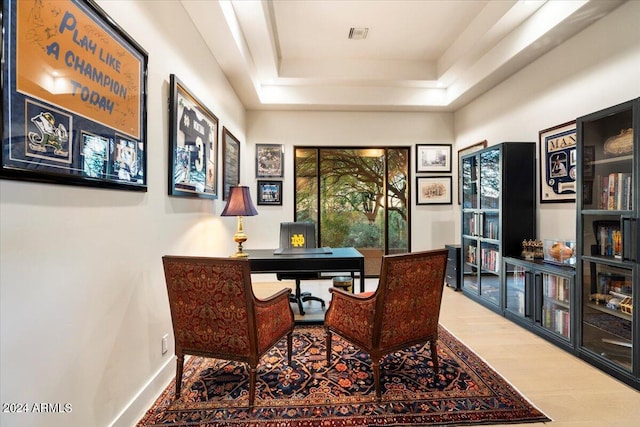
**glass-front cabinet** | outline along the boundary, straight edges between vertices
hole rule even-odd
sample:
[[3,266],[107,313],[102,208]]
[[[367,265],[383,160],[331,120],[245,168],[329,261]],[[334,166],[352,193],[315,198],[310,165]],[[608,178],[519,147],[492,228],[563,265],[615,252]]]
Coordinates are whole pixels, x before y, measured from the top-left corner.
[[461,160],[461,168],[462,234],[461,265],[463,269],[462,282],[462,289],[464,293],[500,313],[504,306],[501,279],[502,256],[519,253],[522,239],[535,237],[535,144],[523,142],[508,142],[489,147],[475,153],[464,156]]
[[574,340],[573,325],[573,297],[575,285],[575,268],[567,266],[553,265],[540,260],[531,261],[518,258],[505,257],[504,262],[505,317],[515,321],[567,348],[572,348]]
[[579,183],[583,190],[578,199],[579,222],[578,227],[578,271],[581,288],[579,297],[580,311],[580,328],[579,349],[580,355],[595,365],[637,388],[640,386],[640,324],[637,313],[640,269],[640,225],[638,185],[639,176],[638,153],[639,110],[640,100],[636,99],[577,119],[579,170]]

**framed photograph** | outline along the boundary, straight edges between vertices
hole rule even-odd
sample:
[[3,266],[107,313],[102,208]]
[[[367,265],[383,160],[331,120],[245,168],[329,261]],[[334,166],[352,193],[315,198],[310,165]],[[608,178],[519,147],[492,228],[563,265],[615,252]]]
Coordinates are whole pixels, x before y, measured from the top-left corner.
[[[0,178],[50,183],[100,187],[137,191],[147,191],[147,150],[146,109],[148,54],[92,1],[42,0],[3,2],[2,30],[3,34],[2,57],[2,131],[3,135],[0,165]],[[70,62],[86,65],[72,67]]]
[[433,205],[452,204],[452,176],[430,176],[428,177],[417,177],[416,179],[417,205]]
[[230,131],[225,127],[223,127],[222,146],[222,166],[223,170],[222,175],[223,182],[222,189],[223,200],[227,200],[229,194],[230,188],[238,185],[240,180],[240,143]]
[[284,152],[283,145],[277,144],[256,144],[256,177],[259,178],[284,177]]
[[217,174],[218,118],[197,99],[175,75],[171,73],[170,78],[169,162],[169,180],[168,195],[175,196],[208,198],[217,199]]
[[458,204],[461,204],[461,178],[462,172],[461,168],[462,162],[462,157],[469,154],[479,151],[487,147],[488,143],[486,139],[482,141],[465,148],[458,150]]
[[566,123],[543,130],[539,132],[540,154],[540,203],[575,202],[576,196],[576,166],[577,162],[576,155],[576,121]]
[[282,181],[276,181],[258,180],[257,184],[258,186],[257,190],[258,198],[257,205],[282,205]]
[[439,145],[433,144],[420,144],[416,146],[416,173],[436,173],[451,172],[451,167],[452,145],[448,144],[443,144]]

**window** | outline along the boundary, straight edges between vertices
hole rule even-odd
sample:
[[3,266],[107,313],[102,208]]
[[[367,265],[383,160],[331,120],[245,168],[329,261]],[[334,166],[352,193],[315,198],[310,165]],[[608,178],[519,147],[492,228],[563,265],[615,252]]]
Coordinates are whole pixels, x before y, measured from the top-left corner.
[[312,221],[317,224],[319,245],[333,247],[355,246],[365,257],[365,274],[370,277],[379,275],[382,254],[409,252],[410,246],[409,196],[410,192],[409,183],[410,147],[379,148],[355,148],[295,147],[295,221]]

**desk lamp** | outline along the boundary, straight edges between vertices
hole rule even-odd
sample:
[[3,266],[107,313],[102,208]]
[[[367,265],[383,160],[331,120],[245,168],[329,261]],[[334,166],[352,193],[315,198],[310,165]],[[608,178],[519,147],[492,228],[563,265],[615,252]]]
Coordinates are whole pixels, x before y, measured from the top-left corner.
[[247,240],[247,236],[243,228],[243,216],[253,216],[258,214],[258,213],[251,199],[250,194],[249,187],[237,185],[239,186],[230,188],[229,196],[227,200],[227,203],[220,216],[237,216],[237,230],[233,237],[235,242],[238,244],[238,251],[231,257],[248,257],[247,253],[243,252],[242,244]]

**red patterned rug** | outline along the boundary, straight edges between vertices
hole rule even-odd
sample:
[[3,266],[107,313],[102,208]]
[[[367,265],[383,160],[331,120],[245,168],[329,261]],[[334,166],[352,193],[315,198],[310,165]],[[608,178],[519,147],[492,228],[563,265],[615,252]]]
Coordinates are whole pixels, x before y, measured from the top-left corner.
[[551,421],[533,406],[497,373],[441,326],[438,347],[440,370],[438,377],[434,379],[429,346],[418,346],[388,355],[381,364],[382,402],[375,401],[371,361],[367,354],[334,335],[332,364],[327,368],[324,328],[317,326],[306,326],[295,329],[292,367],[286,363],[286,343],[284,339],[262,359],[258,367],[255,408],[248,411],[248,373],[245,364],[214,359],[191,357],[185,364],[182,397],[174,403],[175,383],[171,383],[140,422],[138,426],[321,427],[465,425],[522,423]]

